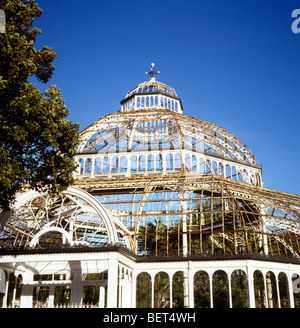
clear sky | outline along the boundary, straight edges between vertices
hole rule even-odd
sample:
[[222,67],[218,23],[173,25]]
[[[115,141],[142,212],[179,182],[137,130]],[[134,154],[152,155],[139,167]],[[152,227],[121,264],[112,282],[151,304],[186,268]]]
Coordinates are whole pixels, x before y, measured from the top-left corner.
[[[61,90],[70,113],[69,119],[80,124],[81,130],[104,115],[120,110],[120,102],[130,90],[140,83],[150,79],[144,72],[149,70],[151,61],[156,64],[155,68],[161,71],[156,79],[173,87],[182,100],[185,114],[219,125],[234,134],[250,148],[263,168],[264,187],[300,195],[299,149],[300,141],[299,121],[300,89],[300,35],[292,32],[291,26],[295,18],[291,17],[293,10],[300,8],[300,2],[295,0],[87,0],[35,0],[45,13],[34,24],[42,30],[35,47],[39,48],[44,45],[53,47],[58,57],[54,63],[56,69],[49,83],[57,85]],[[37,83],[42,91],[46,87]]]

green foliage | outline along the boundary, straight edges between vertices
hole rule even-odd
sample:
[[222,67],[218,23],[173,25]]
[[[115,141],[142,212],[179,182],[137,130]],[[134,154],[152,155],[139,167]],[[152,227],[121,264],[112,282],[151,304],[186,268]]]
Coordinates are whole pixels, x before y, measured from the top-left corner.
[[53,75],[54,67],[52,63],[56,56],[53,49],[45,46],[38,50],[33,47],[38,34],[42,31],[32,27],[34,19],[41,16],[42,11],[33,0],[2,0],[0,6],[6,15],[6,33],[0,34],[0,182],[0,208],[8,210],[15,198],[16,193],[24,183],[39,191],[48,191],[56,193],[65,189],[73,183],[72,174],[75,168],[73,156],[79,141],[78,126],[65,118],[69,115],[59,89],[53,85],[42,94],[33,84],[28,82],[28,78],[34,76],[43,83],[47,83]]

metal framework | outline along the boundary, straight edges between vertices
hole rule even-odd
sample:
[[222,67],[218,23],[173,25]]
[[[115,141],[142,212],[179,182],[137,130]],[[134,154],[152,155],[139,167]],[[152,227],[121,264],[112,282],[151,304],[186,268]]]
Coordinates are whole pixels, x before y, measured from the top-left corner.
[[251,150],[235,136],[223,128],[183,114],[182,102],[173,88],[155,80],[156,72],[152,63],[149,81],[143,82],[129,92],[121,102],[121,111],[102,117],[83,131],[75,159],[79,167],[74,173],[75,185],[57,196],[22,190],[10,215],[1,218],[0,226],[0,306],[25,307],[45,306],[54,307],[58,305],[58,294],[65,304],[85,306],[90,300],[94,306],[107,307],[252,307],[300,307],[300,294],[294,288],[299,278],[300,240],[300,197],[264,188],[261,180],[262,170]]
[[[82,140],[75,158],[79,169],[74,173],[76,188],[55,198],[43,195],[35,194],[21,206],[17,207],[13,218],[9,220],[1,236],[1,247],[31,247],[71,245],[101,246],[105,244],[118,242],[127,246],[130,250],[143,257],[148,256],[193,255],[253,253],[300,257],[299,234],[300,197],[262,188],[261,169],[254,155],[243,142],[223,128],[183,114],[181,101],[174,89],[156,81],[154,72],[150,81],[142,83],[128,93],[121,103],[121,111],[103,117],[81,132]],[[89,205],[92,200],[85,195],[78,195],[78,190],[85,190],[97,203],[96,207]],[[99,208],[108,213],[97,213]]]

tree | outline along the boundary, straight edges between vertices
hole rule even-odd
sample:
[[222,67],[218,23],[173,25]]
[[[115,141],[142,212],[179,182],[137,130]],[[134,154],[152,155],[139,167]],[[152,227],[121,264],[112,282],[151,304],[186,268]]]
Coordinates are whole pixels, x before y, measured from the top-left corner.
[[33,189],[44,192],[57,193],[65,189],[73,182],[72,173],[76,167],[73,157],[79,141],[78,124],[73,123],[66,119],[69,114],[59,89],[53,84],[43,93],[33,84],[28,81],[31,76],[43,83],[47,83],[53,75],[54,67],[52,62],[57,57],[53,49],[45,46],[38,50],[33,47],[38,34],[42,32],[38,29],[32,27],[34,20],[42,15],[42,11],[33,0],[1,0],[0,7],[5,12],[6,20],[6,33],[0,33],[0,206],[2,218],[8,213],[15,199],[16,194],[24,185],[28,185]]

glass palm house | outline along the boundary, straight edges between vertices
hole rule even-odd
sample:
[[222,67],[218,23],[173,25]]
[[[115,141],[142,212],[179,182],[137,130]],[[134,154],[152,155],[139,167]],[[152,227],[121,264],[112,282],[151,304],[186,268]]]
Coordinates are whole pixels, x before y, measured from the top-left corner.
[[239,307],[277,308],[300,307],[300,295],[298,285],[300,278],[300,197],[262,187],[262,169],[251,150],[238,138],[223,128],[184,114],[182,101],[173,88],[156,80],[156,72],[152,63],[150,79],[129,91],[121,102],[121,110],[102,117],[81,132],[81,142],[74,160],[78,163],[78,170],[74,173],[75,185],[55,197],[24,188],[19,194],[11,215],[1,224],[0,237],[0,307],[131,307],[166,308],[193,307],[197,308],[216,307],[234,308]]

